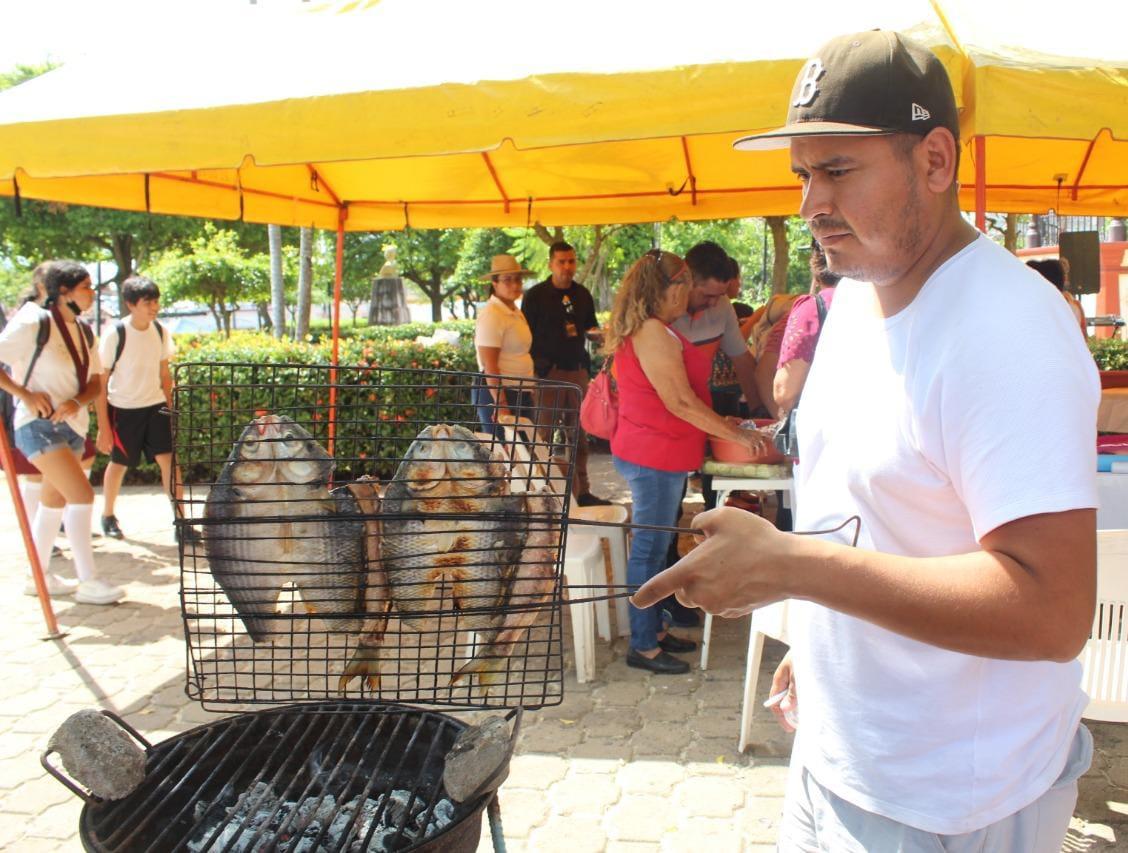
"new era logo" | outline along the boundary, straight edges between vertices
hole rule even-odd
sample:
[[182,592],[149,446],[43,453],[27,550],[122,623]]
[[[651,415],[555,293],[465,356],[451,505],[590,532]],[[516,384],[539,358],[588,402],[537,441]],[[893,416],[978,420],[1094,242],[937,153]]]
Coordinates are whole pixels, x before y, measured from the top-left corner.
[[922,121],[930,119],[931,116],[929,111],[916,103],[912,103],[911,108],[911,120],[916,121],[920,120]]

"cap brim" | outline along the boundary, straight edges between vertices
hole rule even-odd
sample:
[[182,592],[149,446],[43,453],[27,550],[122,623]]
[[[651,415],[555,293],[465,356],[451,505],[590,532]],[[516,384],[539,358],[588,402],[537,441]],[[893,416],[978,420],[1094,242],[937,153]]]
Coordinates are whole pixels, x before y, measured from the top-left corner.
[[808,136],[866,136],[889,135],[895,132],[889,129],[835,122],[825,122],[807,121],[784,126],[770,131],[739,138],[732,144],[735,150],[772,150],[786,147],[792,138]]

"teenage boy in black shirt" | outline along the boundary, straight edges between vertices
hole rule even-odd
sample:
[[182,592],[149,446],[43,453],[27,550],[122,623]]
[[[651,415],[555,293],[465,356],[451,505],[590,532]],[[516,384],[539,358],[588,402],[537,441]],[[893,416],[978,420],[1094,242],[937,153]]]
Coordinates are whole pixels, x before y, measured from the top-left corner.
[[[521,307],[532,333],[531,351],[537,376],[576,384],[585,392],[590,376],[590,360],[585,344],[588,330],[598,329],[593,298],[588,290],[574,279],[577,264],[574,247],[559,240],[550,247],[549,260],[550,276],[526,292]],[[591,494],[587,468],[588,452],[586,437],[578,426],[579,396],[563,394],[554,389],[544,389],[536,406],[536,420],[542,440],[550,441],[552,432],[558,424],[575,429],[578,434],[573,486],[576,502],[580,506],[606,505],[611,502]]]

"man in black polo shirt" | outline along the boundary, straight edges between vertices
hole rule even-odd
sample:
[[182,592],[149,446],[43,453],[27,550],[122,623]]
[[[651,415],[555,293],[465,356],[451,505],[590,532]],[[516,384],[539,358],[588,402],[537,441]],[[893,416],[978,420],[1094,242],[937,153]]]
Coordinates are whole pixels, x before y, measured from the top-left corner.
[[[587,331],[598,328],[591,292],[574,280],[577,262],[574,248],[566,242],[558,241],[550,246],[549,257],[550,276],[526,292],[521,307],[532,333],[531,353],[537,377],[574,383],[586,392],[590,376],[590,359],[585,346]],[[578,426],[579,399],[574,394],[567,397],[547,388],[541,395],[536,407],[536,420],[542,436],[548,441],[557,424],[576,429],[578,436],[574,472],[573,491],[579,506],[605,505],[611,502],[591,494],[587,468],[588,454],[586,438]]]

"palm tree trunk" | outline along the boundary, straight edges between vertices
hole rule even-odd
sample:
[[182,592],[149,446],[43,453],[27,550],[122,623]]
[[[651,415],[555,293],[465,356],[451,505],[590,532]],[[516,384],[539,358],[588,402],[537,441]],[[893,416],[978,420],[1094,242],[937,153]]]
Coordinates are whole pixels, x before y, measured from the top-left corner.
[[282,336],[285,324],[284,305],[284,284],[282,266],[281,235],[281,228],[277,225],[268,225],[269,252],[270,257],[272,334],[276,339]]

